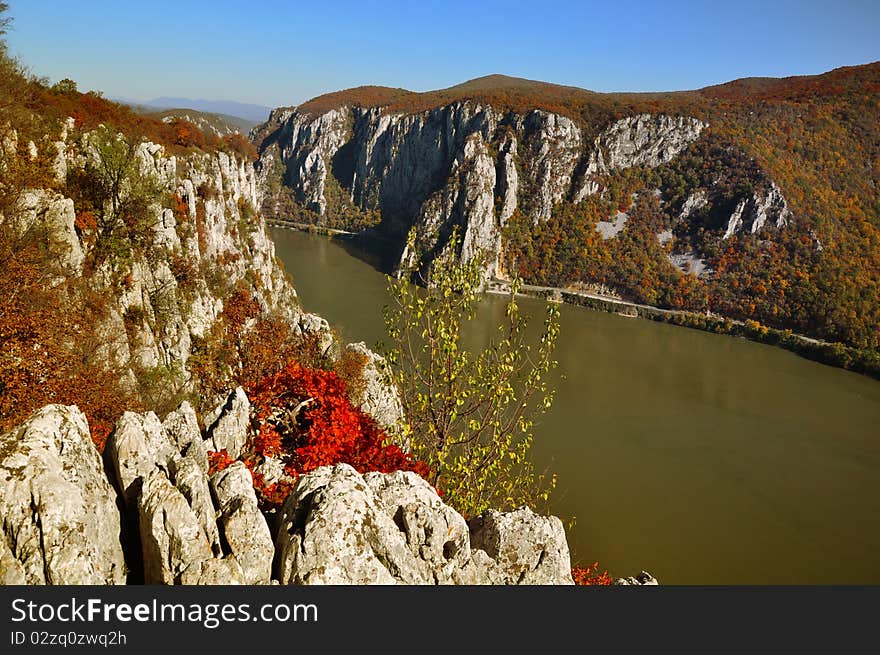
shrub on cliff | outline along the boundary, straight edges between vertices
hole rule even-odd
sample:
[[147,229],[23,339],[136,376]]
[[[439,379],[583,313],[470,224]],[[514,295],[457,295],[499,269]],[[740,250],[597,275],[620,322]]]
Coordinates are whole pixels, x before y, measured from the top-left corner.
[[[352,405],[345,382],[335,372],[305,367],[292,361],[279,371],[266,377],[247,390],[252,404],[251,419],[251,436],[242,459],[252,472],[256,492],[264,509],[278,509],[292,488],[289,480],[267,483],[257,466],[268,457],[280,460],[287,475],[294,479],[319,467],[342,463],[348,463],[360,472],[410,470],[424,477],[430,476],[427,466],[392,443],[374,419]],[[223,451],[210,454],[212,471],[221,470],[234,461]]]
[[[384,312],[391,349],[385,353],[390,365],[392,380],[399,390],[407,423],[402,429],[414,454],[432,470],[431,484],[443,490],[447,502],[465,515],[474,516],[491,507],[502,511],[525,504],[543,509],[555,484],[555,477],[537,474],[530,459],[534,419],[549,409],[554,394],[547,380],[558,363],[552,358],[559,334],[559,307],[549,302],[542,334],[536,344],[529,344],[525,336],[526,319],[520,314],[514,292],[509,299],[504,317],[493,340],[480,352],[471,352],[462,345],[462,327],[474,317],[481,281],[481,263],[477,257],[465,264],[445,255],[435,260],[424,290],[410,281],[411,270],[388,285],[392,303]],[[457,252],[458,237],[453,234],[450,251]]]

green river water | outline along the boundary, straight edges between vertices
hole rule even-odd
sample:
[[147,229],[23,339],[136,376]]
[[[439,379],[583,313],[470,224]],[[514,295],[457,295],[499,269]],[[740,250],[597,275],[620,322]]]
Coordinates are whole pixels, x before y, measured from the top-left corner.
[[[558,358],[562,375],[554,407],[537,427],[533,455],[537,467],[554,471],[560,479],[552,511],[564,519],[577,518],[568,535],[574,563],[598,561],[614,575],[634,575],[644,568],[667,584],[880,584],[880,382],[804,359],[780,349],[725,336],[563,305]],[[350,341],[363,341],[372,346],[384,336],[382,308],[387,302],[384,275],[368,263],[369,257],[321,236],[273,228],[277,254],[290,273],[304,309],[324,315]],[[502,315],[505,298],[491,295],[484,300],[469,336],[475,343],[487,338]],[[525,298],[518,301],[537,328],[543,313],[543,301]]]

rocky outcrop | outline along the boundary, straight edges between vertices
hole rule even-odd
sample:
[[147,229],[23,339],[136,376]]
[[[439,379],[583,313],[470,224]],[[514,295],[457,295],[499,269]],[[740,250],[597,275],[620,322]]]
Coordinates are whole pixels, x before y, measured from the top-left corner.
[[393,431],[403,418],[403,408],[398,391],[387,379],[386,362],[384,358],[370,350],[363,341],[346,345],[346,355],[361,362],[363,366],[355,388],[349,390],[353,394],[352,401],[365,412],[370,415],[385,429]]
[[238,462],[211,477],[211,486],[218,503],[223,536],[232,556],[241,568],[247,584],[266,584],[270,581],[274,548],[271,535],[266,520],[259,509],[251,474],[242,462]]
[[[94,330],[98,345],[93,354],[94,364],[118,371],[125,386],[134,391],[164,389],[168,396],[185,390],[191,385],[187,365],[195,343],[206,336],[224,308],[224,301],[233,289],[243,286],[253,291],[264,310],[278,313],[293,322],[299,314],[294,288],[278,263],[263,220],[254,210],[259,204],[256,175],[252,163],[225,152],[196,152],[183,156],[169,155],[162,146],[145,141],[133,150],[138,174],[158,188],[148,211],[151,215],[143,234],[138,234],[139,247],[94,261],[95,270],[87,272],[89,289],[106,300],[106,310]],[[29,229],[47,245],[59,279],[83,276],[83,266],[97,246],[87,218],[77,219],[73,200],[53,191],[35,189],[22,192],[14,217],[20,232]],[[62,129],[51,155],[58,189],[64,189],[67,183],[77,184],[74,174],[100,162],[97,133],[87,133],[73,141],[70,121]]]
[[786,201],[777,185],[771,182],[765,190],[756,191],[750,196],[739,201],[729,219],[724,233],[723,240],[742,231],[747,231],[752,234],[759,232],[770,221],[777,229],[785,227],[788,223],[790,216],[790,212]]
[[491,510],[471,522],[471,547],[485,552],[497,563],[506,584],[557,584],[571,575],[570,556],[562,522],[555,516],[543,517],[537,515],[528,508],[524,507],[504,514]]
[[142,415],[127,411],[117,423],[115,430],[108,441],[105,452],[112,464],[118,486],[128,507],[133,507],[137,502],[143,482],[156,470],[168,472],[169,461],[176,452],[155,413],[151,412]]
[[103,585],[124,583],[126,574],[120,536],[120,517],[116,502],[117,494],[106,478],[100,457],[91,440],[85,416],[75,407],[48,405],[35,413],[21,427],[0,436],[0,555],[0,581],[18,584],[82,584]]
[[[607,127],[591,145],[584,142],[583,130],[569,117],[541,110],[516,113],[469,101],[459,101],[417,114],[341,106],[317,115],[292,109],[276,111],[258,131],[264,138],[258,168],[264,208],[271,213],[281,184],[288,186],[300,204],[324,217],[328,212],[327,183],[330,175],[354,205],[363,210],[381,211],[384,230],[400,242],[401,253],[398,270],[417,268],[448,253],[448,239],[456,225],[461,237],[458,251],[452,254],[468,262],[479,253],[486,253],[485,275],[496,275],[501,245],[500,230],[517,208],[534,222],[549,218],[555,204],[563,200],[579,201],[600,189],[597,175],[632,166],[655,166],[668,162],[698,137],[706,124],[690,117],[642,114],[625,118]],[[405,247],[406,236],[413,227],[416,232],[415,248]]]
[[207,538],[195,514],[184,496],[161,471],[154,470],[142,481],[137,504],[140,536],[143,549],[144,581],[148,584],[174,584],[179,582],[184,571],[195,564],[212,559],[213,555]]
[[650,573],[643,571],[636,576],[632,577],[624,577],[615,579],[611,584],[622,586],[656,586],[660,584]]
[[[468,138],[460,154],[453,162],[449,180],[443,188],[424,201],[415,224],[416,236],[414,243],[405,247],[398,268],[398,275],[418,269],[427,255],[429,261],[437,257],[460,255],[461,260],[466,263],[478,257],[484,257],[487,275],[494,275],[497,268],[497,257],[500,250],[500,235],[494,214],[495,167],[481,136],[477,133]],[[449,252],[449,240],[454,228],[459,228],[460,253]]]
[[189,403],[184,403],[161,423],[153,413],[123,415],[108,443],[105,454],[125,499],[129,523],[135,524],[141,546],[144,582],[161,584],[268,584],[274,551],[266,520],[258,508],[250,472],[239,462],[209,478],[206,452],[218,445],[242,448],[245,440],[250,403],[242,390],[237,389],[210,414],[209,426],[203,435],[199,432],[197,419]]
[[56,273],[60,276],[76,276],[81,274],[84,257],[83,249],[75,230],[75,214],[73,201],[56,192],[44,190],[31,190],[23,192],[18,200],[18,210],[14,213],[16,231],[21,235],[30,232],[43,242],[52,258]]
[[218,451],[225,450],[229,456],[234,459],[239,457],[246,443],[250,416],[250,402],[242,388],[239,387],[229,395],[225,401],[205,417],[208,440],[207,446],[209,450]]
[[427,482],[410,472],[360,474],[345,464],[321,468],[299,479],[282,510],[277,531],[275,573],[281,584],[572,584],[569,556],[561,521],[537,517],[525,508],[508,514],[480,516],[470,528],[461,516],[443,503]]
[[[213,437],[193,431],[195,416],[186,402],[160,422],[154,413],[126,413],[119,421],[105,452],[106,468],[91,441],[85,417],[74,407],[48,405],[17,429],[0,437],[0,582],[15,584],[117,584],[141,581],[154,584],[572,584],[568,547],[560,519],[540,516],[525,507],[506,513],[489,511],[469,522],[443,502],[431,485],[413,472],[360,474],[347,464],[319,468],[298,478],[280,513],[265,514],[260,510],[250,470],[240,460],[208,476],[204,443]],[[127,578],[126,562],[133,564],[134,577]]]

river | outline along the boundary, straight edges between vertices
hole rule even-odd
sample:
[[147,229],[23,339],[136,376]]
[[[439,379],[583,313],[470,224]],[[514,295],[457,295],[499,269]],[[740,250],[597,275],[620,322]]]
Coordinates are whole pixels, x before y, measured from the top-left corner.
[[[558,357],[562,376],[554,406],[536,428],[533,456],[537,467],[559,474],[553,509],[562,519],[576,518],[568,536],[574,562],[598,561],[614,575],[634,575],[644,568],[667,584],[880,584],[880,382],[804,359],[787,351],[731,337],[563,305]],[[368,263],[369,257],[324,237],[275,228],[272,232],[278,255],[292,278],[303,306],[326,317],[349,340],[375,345],[384,335],[381,307],[387,303],[384,275]],[[476,335],[488,335],[502,315],[505,299],[488,295],[471,327]],[[540,318],[544,313],[542,300],[521,298],[521,310]]]

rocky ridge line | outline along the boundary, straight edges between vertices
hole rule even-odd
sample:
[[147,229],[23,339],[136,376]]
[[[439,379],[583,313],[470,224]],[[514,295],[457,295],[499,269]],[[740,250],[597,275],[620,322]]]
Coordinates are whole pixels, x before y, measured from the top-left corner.
[[[429,484],[411,472],[361,474],[346,464],[320,468],[300,477],[278,516],[264,515],[258,506],[250,472],[241,461],[210,475],[206,453],[211,437],[199,430],[194,410],[186,402],[162,421],[152,412],[122,416],[101,458],[91,440],[84,415],[74,406],[47,405],[17,429],[0,436],[0,579],[8,583],[43,584],[124,584],[130,571],[141,572],[144,583],[171,584],[572,584],[569,552],[561,520],[537,515],[525,507],[507,513],[489,512],[469,522],[445,504]],[[246,426],[247,406],[230,401],[242,395],[238,389],[217,410],[218,420],[230,426]]]

